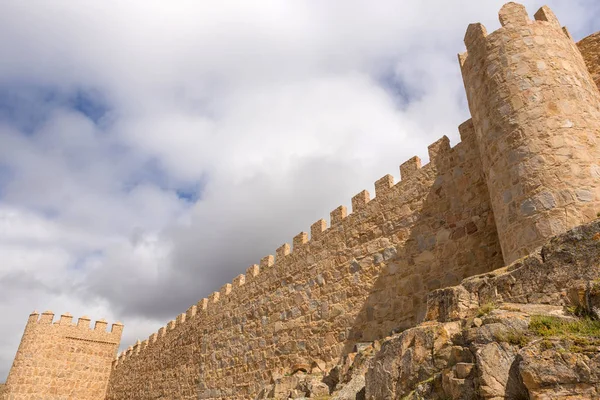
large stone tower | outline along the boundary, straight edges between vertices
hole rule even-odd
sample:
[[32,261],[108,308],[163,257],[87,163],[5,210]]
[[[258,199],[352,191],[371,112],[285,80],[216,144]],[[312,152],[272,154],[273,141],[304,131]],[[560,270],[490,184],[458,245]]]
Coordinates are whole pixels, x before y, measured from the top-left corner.
[[113,324],[111,331],[107,332],[107,322],[100,320],[95,323],[94,328],[90,328],[90,319],[86,317],[79,318],[76,325],[72,323],[72,316],[68,313],[61,316],[59,321],[53,323],[54,314],[49,310],[40,315],[35,312],[30,315],[6,383],[6,398],[11,400],[52,399],[104,400],[112,363],[116,355],[124,326],[119,323]]
[[504,259],[506,263],[528,254],[551,237],[595,218],[600,209],[600,94],[576,45],[549,8],[543,6],[535,15],[535,20],[530,20],[523,5],[508,2],[500,11],[501,28],[488,35],[482,24],[470,24],[465,37],[467,52],[459,56],[468,102],[476,132],[482,163],[488,186]]

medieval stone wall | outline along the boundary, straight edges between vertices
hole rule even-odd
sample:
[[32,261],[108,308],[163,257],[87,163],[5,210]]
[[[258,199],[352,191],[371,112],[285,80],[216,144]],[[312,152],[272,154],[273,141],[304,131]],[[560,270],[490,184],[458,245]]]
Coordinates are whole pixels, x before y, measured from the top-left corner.
[[90,328],[90,318],[80,317],[76,325],[72,324],[72,316],[64,313],[58,322],[53,323],[54,314],[48,311],[43,313],[39,319],[37,313],[31,313],[12,367],[9,373],[4,390],[4,396],[9,400],[56,399],[104,400],[112,362],[117,352],[123,328],[121,324],[113,324],[111,332],[106,331],[107,323],[102,320],[96,322],[93,329]]
[[451,148],[446,136],[428,147],[430,162],[422,168],[416,156],[400,165],[401,181],[395,185],[390,174],[376,181],[374,199],[365,190],[353,197],[350,215],[342,205],[331,212],[329,228],[323,219],[311,225],[310,234],[302,232],[281,247],[213,294],[202,300],[145,340],[130,347],[113,362],[107,389],[110,359],[114,357],[123,326],[113,325],[113,333],[72,326],[68,315],[52,325],[52,313],[31,316],[5,388],[14,399],[25,399],[24,393],[51,398],[103,399],[115,400],[146,399],[251,399],[272,376],[292,373],[295,369],[315,366],[326,371],[360,342],[372,341],[417,324],[425,312],[426,294],[434,289],[458,284],[463,278],[493,270],[531,251],[551,236],[594,218],[600,204],[600,95],[592,79],[600,80],[600,33],[587,37],[576,46],[550,10],[543,6],[532,21],[522,6],[510,2],[500,11],[501,29],[488,35],[481,24],[470,25],[465,40],[468,52],[459,57],[473,119],[460,125],[461,142]]
[[577,43],[578,47],[581,52],[587,67],[597,86],[600,88],[600,31],[583,39]]
[[285,244],[277,250],[275,257],[268,256],[233,282],[191,308],[147,340],[137,344],[120,357],[111,375],[107,399],[158,399],[167,397],[185,399],[249,399],[275,373],[291,373],[295,366],[317,364],[331,367],[358,342],[375,340],[389,335],[391,331],[414,325],[425,312],[426,293],[442,286],[458,284],[463,278],[500,267],[503,263],[488,195],[478,156],[472,124],[468,121],[460,127],[462,142],[452,148],[445,137],[429,147],[430,163],[422,167],[416,156],[400,166],[402,181],[394,185],[392,177],[388,175],[375,182],[376,197],[370,201],[368,192],[363,191],[352,199],[353,212],[347,216],[344,206],[331,212],[331,223],[328,229],[323,219],[312,225],[310,242],[304,232],[293,238],[293,248]]
[[[394,330],[413,326],[423,317],[425,294],[433,289],[453,285],[466,277],[494,269],[526,253],[551,236],[595,217],[599,187],[597,174],[598,144],[598,92],[582,60],[595,65],[596,40],[582,40],[583,59],[567,31],[563,31],[551,11],[544,6],[531,21],[522,6],[510,2],[500,12],[502,28],[488,36],[481,24],[470,26],[465,40],[469,53],[460,57],[469,103],[474,118],[459,126],[462,141],[452,149],[445,137],[429,147],[430,163],[422,168],[416,157],[400,165],[402,181],[395,185],[389,175],[375,182],[376,197],[371,201],[365,190],[352,199],[353,212],[347,216],[344,206],[332,211],[329,229],[321,219],[311,227],[311,241],[304,232],[293,239],[293,250],[286,244],[237,279],[184,313],[148,339],[125,352],[113,366],[107,399],[155,399],[171,396],[184,399],[250,399],[273,375],[290,373],[301,366],[319,365],[326,370],[358,342],[379,339]],[[492,210],[498,210],[501,220],[499,226]],[[575,106],[583,97],[585,105]]]

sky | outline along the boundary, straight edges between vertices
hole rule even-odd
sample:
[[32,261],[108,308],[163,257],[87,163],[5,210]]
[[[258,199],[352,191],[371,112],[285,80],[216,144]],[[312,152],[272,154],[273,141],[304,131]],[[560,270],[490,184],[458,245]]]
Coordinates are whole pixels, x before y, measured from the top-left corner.
[[[490,32],[498,28],[497,13],[504,1],[456,0],[343,0],[167,2],[151,1],[4,1],[0,7],[0,309],[3,335],[0,344],[0,383],[7,376],[29,314],[34,310],[64,313],[125,323],[122,348],[144,339],[193,304],[219,288],[302,231],[340,205],[350,206],[351,197],[365,188],[374,196],[373,182],[388,173],[399,179],[398,165],[415,154],[427,162],[427,146],[446,134],[454,146],[459,140],[457,126],[469,117],[456,55],[464,51],[463,38],[468,23],[483,22]],[[600,29],[600,4],[595,0],[546,1],[577,40]],[[531,16],[544,2],[530,0],[524,2]]]

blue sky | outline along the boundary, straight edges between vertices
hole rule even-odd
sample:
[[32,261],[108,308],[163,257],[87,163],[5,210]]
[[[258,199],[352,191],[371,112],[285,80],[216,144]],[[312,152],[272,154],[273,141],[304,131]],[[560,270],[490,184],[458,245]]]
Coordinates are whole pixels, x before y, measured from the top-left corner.
[[[350,207],[350,198],[365,188],[373,193],[373,182],[389,172],[398,178],[398,165],[415,154],[426,160],[427,145],[448,134],[453,145],[458,142],[457,125],[469,118],[455,54],[464,51],[462,40],[468,23],[480,21],[491,31],[498,27],[497,13],[503,1],[382,0],[375,5],[367,1],[267,1],[258,6],[236,1],[207,4],[102,1],[78,3],[59,1],[7,2],[0,17],[0,204],[0,310],[3,314],[5,339],[0,344],[0,382],[7,374],[29,312],[49,310],[125,322],[124,346],[149,336],[173,317],[224,284],[341,204]],[[600,29],[600,6],[596,0],[556,1],[547,2],[577,39]],[[525,2],[531,15],[543,4],[534,0]]]

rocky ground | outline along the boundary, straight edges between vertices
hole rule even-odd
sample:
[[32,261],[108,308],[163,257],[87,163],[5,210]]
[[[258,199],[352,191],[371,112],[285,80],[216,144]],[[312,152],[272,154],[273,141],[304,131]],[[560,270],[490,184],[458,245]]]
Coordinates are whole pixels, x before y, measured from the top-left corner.
[[265,387],[258,398],[295,399],[307,398],[347,400],[364,399],[378,400],[391,399],[495,399],[600,399],[600,220],[555,237],[538,252],[496,271],[466,279],[458,286],[438,290],[430,293],[426,320],[419,325],[375,343],[359,344],[332,369],[328,370],[317,361],[310,365],[299,365],[284,376],[273,376],[271,384]]

